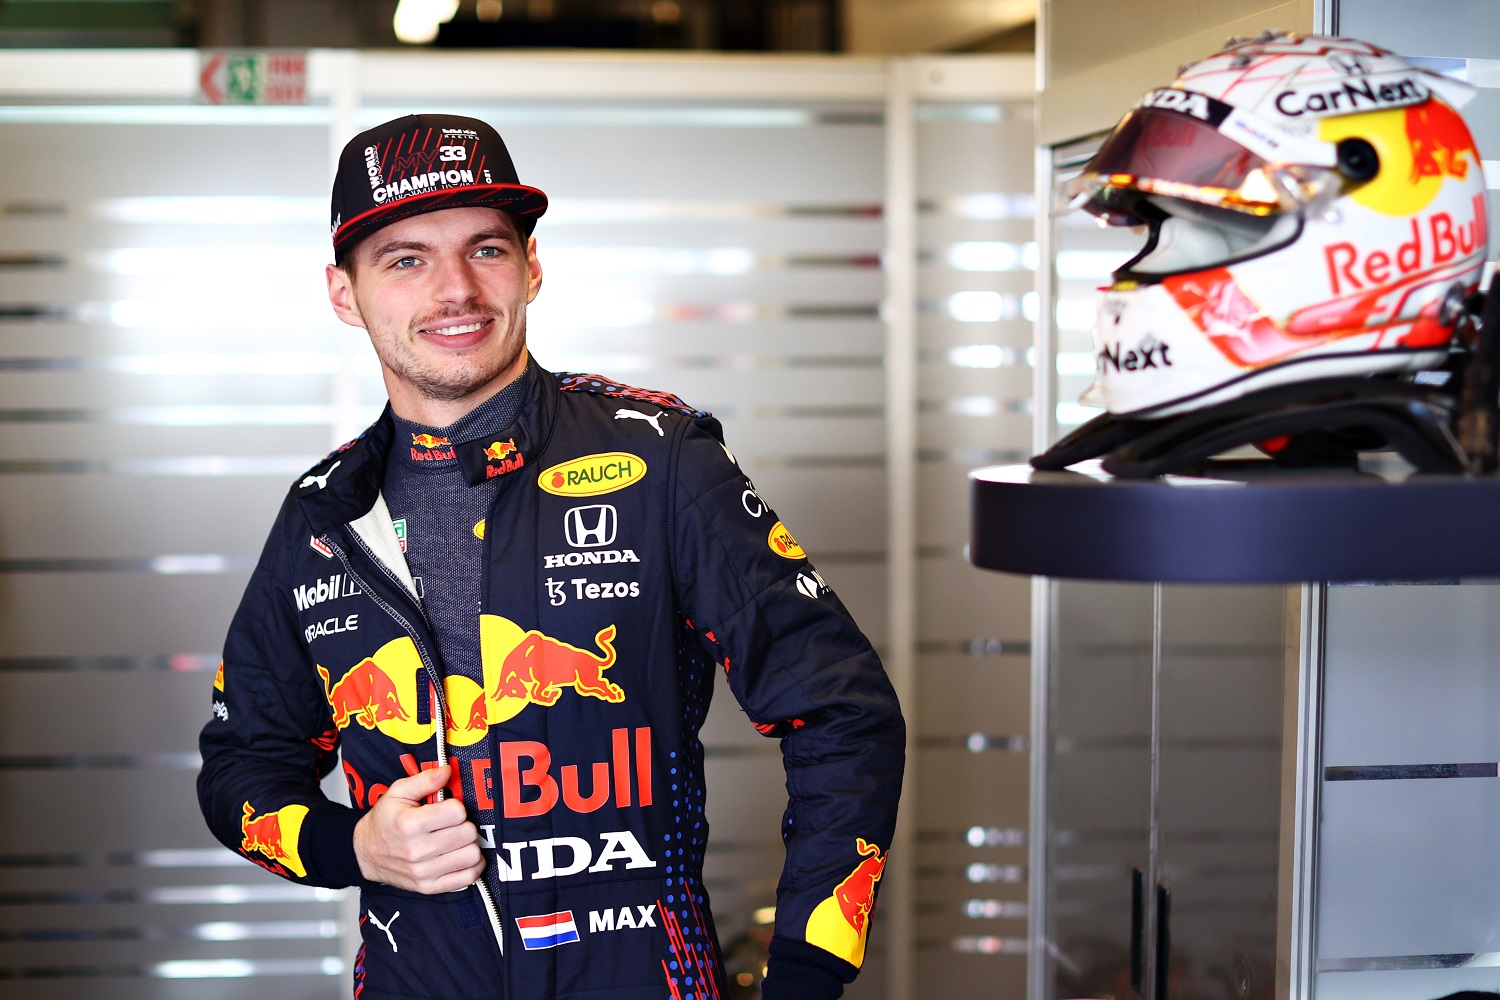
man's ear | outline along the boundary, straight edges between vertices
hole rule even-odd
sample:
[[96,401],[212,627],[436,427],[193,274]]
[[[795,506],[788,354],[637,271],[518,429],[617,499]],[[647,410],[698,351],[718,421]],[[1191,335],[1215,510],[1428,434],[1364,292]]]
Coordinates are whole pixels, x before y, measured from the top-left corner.
[[542,269],[537,253],[536,236],[527,237],[527,254],[528,288],[527,300],[528,304],[534,300],[541,287],[543,278]]
[[328,264],[325,270],[329,300],[334,311],[340,320],[349,325],[364,329],[365,325],[354,295],[352,276],[343,269],[333,264]]

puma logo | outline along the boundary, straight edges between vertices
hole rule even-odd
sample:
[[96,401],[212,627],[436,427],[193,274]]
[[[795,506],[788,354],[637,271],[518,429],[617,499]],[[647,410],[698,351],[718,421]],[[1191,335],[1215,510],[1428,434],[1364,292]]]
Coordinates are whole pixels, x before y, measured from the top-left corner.
[[341,460],[335,462],[325,474],[320,476],[309,474],[300,482],[299,487],[305,489],[316,483],[319,489],[325,488],[328,480],[341,463]]
[[615,412],[615,419],[635,419],[647,422],[655,429],[659,436],[664,436],[664,432],[658,421],[665,411],[659,411],[654,415],[648,415],[643,412],[620,409]]
[[381,923],[372,910],[367,911],[370,922],[386,934],[391,945],[393,952],[398,952],[399,950],[389,926],[400,916],[400,911],[396,911],[387,922]]

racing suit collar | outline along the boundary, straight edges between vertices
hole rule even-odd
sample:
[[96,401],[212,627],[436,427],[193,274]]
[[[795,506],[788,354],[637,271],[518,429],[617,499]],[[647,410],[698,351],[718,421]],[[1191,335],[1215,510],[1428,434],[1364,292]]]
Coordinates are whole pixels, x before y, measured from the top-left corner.
[[[292,490],[316,534],[360,518],[372,511],[384,482],[389,449],[395,433],[394,417],[388,402],[378,419],[362,435],[325,458]],[[515,422],[498,435],[488,434],[472,440],[454,442],[459,462],[471,485],[536,464],[550,439],[558,407],[559,382],[552,373],[533,363],[527,398]]]

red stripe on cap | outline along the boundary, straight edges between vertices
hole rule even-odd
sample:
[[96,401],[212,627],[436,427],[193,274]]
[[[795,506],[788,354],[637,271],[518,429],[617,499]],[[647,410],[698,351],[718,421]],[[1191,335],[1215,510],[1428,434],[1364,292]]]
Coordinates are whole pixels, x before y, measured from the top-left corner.
[[[457,196],[488,192],[517,192],[517,200],[528,195],[538,195],[545,201],[546,195],[538,189],[522,185],[498,184],[475,184],[444,190],[414,195],[370,209],[344,222],[333,239],[335,247],[345,240],[352,229],[365,222],[376,219],[383,214],[429,200],[451,199]],[[526,215],[539,214],[545,210],[545,204],[520,210],[517,214]],[[476,207],[502,207],[507,202],[500,202],[489,206],[481,205]]]

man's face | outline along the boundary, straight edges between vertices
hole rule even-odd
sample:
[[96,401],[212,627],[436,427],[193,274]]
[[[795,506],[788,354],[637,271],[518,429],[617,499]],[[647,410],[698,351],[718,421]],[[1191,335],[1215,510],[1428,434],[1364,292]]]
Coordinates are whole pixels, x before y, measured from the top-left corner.
[[542,275],[533,240],[522,238],[512,217],[498,209],[469,207],[435,211],[395,222],[366,237],[354,251],[349,274],[333,265],[326,269],[330,301],[342,321],[366,329],[382,366],[386,386],[397,414],[432,426],[445,426],[521,374],[525,365],[525,310],[540,288]]

